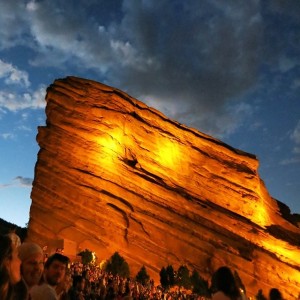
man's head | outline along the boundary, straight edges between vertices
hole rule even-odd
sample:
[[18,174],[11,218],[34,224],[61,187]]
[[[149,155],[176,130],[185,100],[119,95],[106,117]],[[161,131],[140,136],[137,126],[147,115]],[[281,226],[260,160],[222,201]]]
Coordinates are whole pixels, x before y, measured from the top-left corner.
[[272,288],[269,293],[269,299],[272,300],[281,300],[283,299],[280,291],[276,288]]
[[45,264],[44,268],[44,273],[45,279],[49,285],[54,286],[58,285],[59,283],[63,281],[65,276],[66,270],[68,266],[69,260],[69,258],[61,254],[57,253],[56,253],[51,256],[48,259]]
[[44,267],[43,262],[43,252],[40,246],[34,243],[28,242],[24,242],[19,248],[19,257],[21,261],[21,274],[23,278],[23,279],[30,289],[33,286],[38,284],[41,278],[43,271]]

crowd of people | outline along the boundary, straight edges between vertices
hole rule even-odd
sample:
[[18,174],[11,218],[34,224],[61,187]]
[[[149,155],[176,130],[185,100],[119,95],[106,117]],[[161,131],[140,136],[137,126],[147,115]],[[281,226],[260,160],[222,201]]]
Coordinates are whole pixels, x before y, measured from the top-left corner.
[[[160,299],[164,300],[177,299],[188,299],[236,300],[242,300],[245,296],[236,285],[232,271],[226,266],[220,267],[213,275],[211,279],[211,295],[207,298],[178,289],[172,290],[165,290],[160,286],[155,286],[151,279],[145,286],[132,279],[128,278],[123,278],[116,274],[107,273],[96,266],[84,266],[78,263],[71,263],[68,257],[60,253],[53,254],[44,261],[44,253],[40,246],[34,243],[28,242],[21,243],[15,235],[2,235],[0,238],[0,300],[121,300],[130,299],[134,300],[153,299]],[[271,289],[269,295],[269,300],[278,300],[283,299],[279,289]]]

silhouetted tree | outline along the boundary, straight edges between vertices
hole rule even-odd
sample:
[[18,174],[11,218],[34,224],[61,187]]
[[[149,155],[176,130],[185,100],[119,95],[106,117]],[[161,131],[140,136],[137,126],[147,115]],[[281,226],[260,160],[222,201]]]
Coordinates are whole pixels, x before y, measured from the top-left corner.
[[111,257],[108,262],[105,269],[107,271],[105,272],[110,272],[114,275],[118,275],[117,274],[125,278],[130,276],[130,272],[128,263],[125,260],[122,256],[120,256],[118,252],[115,252]]
[[197,271],[195,270],[194,269],[190,278],[191,279],[192,289],[193,293],[195,293],[202,296],[210,296],[209,287],[208,281],[201,277]]
[[178,286],[181,286],[187,289],[191,288],[191,281],[189,273],[189,269],[185,266],[183,265],[179,267],[177,271],[176,282]]
[[139,272],[137,273],[136,277],[136,281],[142,284],[142,285],[146,285],[149,281],[150,280],[150,276],[148,274],[144,265],[143,265]]
[[164,288],[168,288],[169,287],[169,283],[168,276],[165,266],[164,268],[163,266],[160,272],[160,282],[162,287]]
[[86,265],[92,262],[93,258],[93,256],[92,251],[91,251],[87,249],[84,249],[86,250],[80,252],[79,254],[78,252],[78,256],[81,256],[82,260],[82,262],[85,266]]
[[166,269],[166,271],[168,278],[169,286],[173,286],[175,285],[175,281],[174,270],[172,265],[168,265]]
[[15,224],[8,222],[0,218],[0,234],[7,234],[12,231],[14,230],[16,234],[20,237],[22,243],[26,238],[27,236],[27,227],[20,227]]

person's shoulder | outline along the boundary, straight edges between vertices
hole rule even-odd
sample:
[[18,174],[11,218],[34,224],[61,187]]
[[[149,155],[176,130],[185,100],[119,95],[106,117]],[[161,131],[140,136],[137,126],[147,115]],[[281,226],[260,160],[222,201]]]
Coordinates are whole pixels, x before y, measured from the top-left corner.
[[32,287],[30,294],[32,300],[57,300],[57,295],[55,291],[52,287],[45,283],[43,283],[43,284]]
[[219,291],[215,293],[212,295],[212,300],[229,300],[231,299],[222,292],[223,291]]

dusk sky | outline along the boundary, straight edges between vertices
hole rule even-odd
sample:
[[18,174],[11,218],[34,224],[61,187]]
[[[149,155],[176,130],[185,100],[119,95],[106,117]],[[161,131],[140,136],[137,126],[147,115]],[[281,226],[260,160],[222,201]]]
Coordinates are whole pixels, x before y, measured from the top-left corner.
[[29,220],[30,196],[39,147],[36,141],[37,127],[45,125],[45,89],[56,79],[71,75],[95,80],[120,89],[162,112],[170,118],[211,135],[234,147],[256,155],[260,162],[259,173],[271,196],[288,205],[293,213],[300,213],[300,0],[192,0],[188,1],[178,0],[40,0],[36,1],[14,0],[0,0],[0,218],[24,227]]

